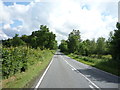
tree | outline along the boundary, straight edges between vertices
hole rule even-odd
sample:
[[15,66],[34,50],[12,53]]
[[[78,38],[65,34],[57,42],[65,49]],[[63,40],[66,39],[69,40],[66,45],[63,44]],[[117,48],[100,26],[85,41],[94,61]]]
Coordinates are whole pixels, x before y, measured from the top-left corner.
[[37,36],[33,36],[29,39],[31,39],[31,45],[33,48],[37,48],[38,47],[37,40],[38,37]]
[[30,46],[30,36],[24,35],[23,34],[20,38],[26,43],[27,47]]
[[80,55],[88,56],[92,56],[91,55],[96,53],[96,44],[95,39],[91,40],[87,39],[88,40],[85,40],[79,43],[79,50],[78,51]]
[[63,52],[68,52],[68,46],[67,41],[63,40],[61,40],[61,45],[60,43],[59,47],[62,53]]
[[88,39],[86,40],[85,40],[79,44],[79,47],[78,52],[82,55],[88,56],[90,53],[90,40]]
[[92,39],[91,41],[90,48],[91,54],[96,54],[96,44],[95,39]]
[[111,45],[111,51],[113,59],[119,62],[120,64],[120,23],[118,21],[116,25],[117,29],[118,30],[114,30],[114,35],[112,36]]
[[51,46],[50,49],[56,50],[58,48],[57,43],[57,41],[56,40],[51,43],[53,44],[49,46]]
[[70,53],[76,53],[78,50],[80,40],[81,42],[80,35],[80,31],[78,30],[74,30],[69,34],[68,41],[68,49]]
[[12,40],[11,42],[12,46],[16,46],[25,45],[25,42],[21,39],[19,39],[21,38],[17,36],[20,34],[15,34],[15,35]]
[[111,50],[112,46],[111,43],[113,39],[113,34],[112,30],[109,34],[109,37],[107,41],[106,40],[106,45],[107,51],[106,49],[106,54],[111,54],[112,51]]
[[97,40],[97,45],[96,49],[97,53],[99,56],[100,58],[101,56],[101,55],[105,54],[106,46],[105,38],[101,37],[100,36]]
[[41,49],[46,49],[44,48],[49,49],[57,49],[57,41],[55,40],[56,36],[53,32],[50,32],[46,25],[41,25],[40,28],[41,29],[37,31],[33,31],[31,35],[27,36],[28,35],[23,35],[20,37],[19,38],[17,33],[12,39],[5,40],[1,40],[3,41],[3,45],[8,47],[12,46],[16,46],[25,45],[29,46],[33,48],[35,48],[39,47]]
[[8,39],[6,40],[2,40],[2,45],[7,47],[11,47],[12,45],[12,39]]
[[48,27],[47,29],[47,27],[48,26],[41,25],[40,28],[40,30],[32,32],[32,35],[30,36],[31,38],[30,37],[31,41],[31,46],[35,48],[40,47],[42,49],[48,48],[47,49],[49,48],[50,49],[56,49],[57,47],[57,41],[55,40],[56,36],[56,35],[52,33],[54,32],[50,32]]

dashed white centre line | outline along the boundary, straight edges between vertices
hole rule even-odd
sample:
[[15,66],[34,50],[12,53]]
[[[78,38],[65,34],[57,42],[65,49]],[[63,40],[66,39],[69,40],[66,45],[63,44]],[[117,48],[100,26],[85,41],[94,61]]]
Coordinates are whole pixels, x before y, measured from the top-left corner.
[[88,86],[93,90],[97,90],[91,85]]
[[75,68],[65,60],[66,63],[71,67],[72,67],[73,70],[76,70],[76,68]]
[[91,85],[89,85],[90,88],[95,88]]
[[[93,88],[96,87],[99,90],[101,90],[96,84],[92,82],[91,80],[87,78],[86,76],[81,73],[78,73],[81,74],[83,77],[93,85],[93,86],[89,85],[90,88]],[[64,57],[62,57],[63,59],[65,60],[66,63],[72,68],[72,70],[76,70],[76,71],[79,71],[64,59]],[[94,86],[94,87],[93,87]]]

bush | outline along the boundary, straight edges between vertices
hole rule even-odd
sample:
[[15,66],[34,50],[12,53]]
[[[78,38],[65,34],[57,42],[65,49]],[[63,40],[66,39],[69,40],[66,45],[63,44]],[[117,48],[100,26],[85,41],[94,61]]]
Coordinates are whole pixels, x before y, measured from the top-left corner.
[[2,57],[3,58],[2,65],[2,74],[3,78],[8,78],[8,77],[13,75],[17,73],[18,72],[25,72],[28,68],[29,66],[34,64],[38,62],[39,61],[41,61],[42,62],[46,56],[47,56],[51,53],[53,53],[49,50],[47,50],[33,49],[25,47],[11,47],[9,48],[3,48]]
[[27,52],[28,52],[26,48],[20,48],[16,47],[14,48],[10,47],[12,48],[3,48],[3,52],[2,56],[3,60],[2,65],[2,72],[3,78],[7,78],[12,75],[13,75],[17,72],[21,72],[26,70],[27,68],[27,60],[26,55],[27,57]]

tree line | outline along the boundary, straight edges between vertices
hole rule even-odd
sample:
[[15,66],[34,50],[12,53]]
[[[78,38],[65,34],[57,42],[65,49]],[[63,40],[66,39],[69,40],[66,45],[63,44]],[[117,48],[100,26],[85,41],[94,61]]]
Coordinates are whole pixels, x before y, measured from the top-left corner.
[[87,56],[96,55],[100,58],[103,55],[111,54],[114,61],[115,60],[120,62],[120,24],[118,21],[116,25],[117,29],[115,30],[113,31],[115,32],[110,32],[109,37],[107,40],[103,37],[99,37],[97,40],[93,39],[92,40],[86,39],[88,40],[82,40],[81,38],[80,31],[78,30],[73,30],[69,35],[67,40],[61,40],[61,45],[60,43],[59,47],[62,52],[69,53],[74,53],[80,55]]
[[33,31],[31,35],[22,35],[20,38],[16,33],[14,37],[10,39],[10,38],[6,40],[2,40],[3,47],[2,50],[2,75],[4,79],[7,78],[8,78],[16,74],[17,73],[25,72],[30,66],[39,62],[43,62],[43,61],[48,59],[49,58],[50,60],[50,55],[51,57],[54,53],[54,52],[57,48],[57,41],[55,40],[56,36],[54,33],[49,31],[49,28],[46,27],[48,26],[42,25],[40,26],[40,30],[37,31]]
[[37,31],[33,31],[31,35],[22,35],[20,38],[18,34],[14,34],[16,35],[11,39],[3,40],[2,41],[3,46],[8,47],[12,47],[10,46],[15,47],[25,45],[28,47],[37,48],[38,46],[41,50],[46,49],[57,49],[57,41],[55,40],[56,36],[53,32],[50,32],[49,28],[45,25],[40,25],[40,30]]

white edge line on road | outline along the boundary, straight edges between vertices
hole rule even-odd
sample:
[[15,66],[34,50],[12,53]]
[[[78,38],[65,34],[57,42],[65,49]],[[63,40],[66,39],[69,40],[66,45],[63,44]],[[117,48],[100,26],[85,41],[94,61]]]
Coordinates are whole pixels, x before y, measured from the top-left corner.
[[[97,88],[100,89],[100,88],[89,79],[84,75],[81,73],[80,74],[86,79],[93,85]],[[67,64],[75,70],[78,70],[70,64],[63,58]]]
[[[50,67],[53,61],[53,57],[47,68],[46,69],[36,86],[35,86],[35,88],[38,88],[42,81],[50,66]],[[54,56],[53,56],[54,57]]]

